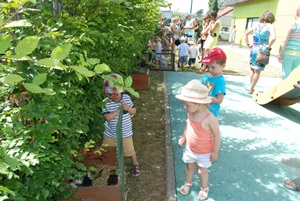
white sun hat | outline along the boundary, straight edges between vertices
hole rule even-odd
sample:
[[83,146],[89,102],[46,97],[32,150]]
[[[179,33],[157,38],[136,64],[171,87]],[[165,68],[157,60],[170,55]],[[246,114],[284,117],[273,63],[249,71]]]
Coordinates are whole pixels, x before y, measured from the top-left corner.
[[197,103],[207,104],[212,102],[211,98],[208,94],[208,90],[206,86],[202,84],[201,83],[200,81],[196,80],[192,80],[184,86],[181,90],[181,94],[177,95],[176,94],[176,98],[181,100],[184,101],[190,102]]

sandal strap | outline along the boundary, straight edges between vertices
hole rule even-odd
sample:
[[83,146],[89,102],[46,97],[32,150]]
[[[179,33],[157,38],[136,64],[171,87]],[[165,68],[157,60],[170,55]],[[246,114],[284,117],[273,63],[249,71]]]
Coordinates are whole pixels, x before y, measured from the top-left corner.
[[135,165],[132,165],[132,175],[135,176],[139,176],[140,174],[139,164]]
[[205,187],[207,188],[200,188],[200,191],[198,195],[198,198],[200,201],[200,195],[201,196],[205,197],[203,198],[205,199],[201,199],[202,200],[206,200],[208,196],[209,191],[209,187]]
[[[185,195],[189,193],[190,187],[191,189],[192,184],[186,183],[186,181],[184,185],[180,187],[180,192]],[[183,189],[184,192],[182,192]]]

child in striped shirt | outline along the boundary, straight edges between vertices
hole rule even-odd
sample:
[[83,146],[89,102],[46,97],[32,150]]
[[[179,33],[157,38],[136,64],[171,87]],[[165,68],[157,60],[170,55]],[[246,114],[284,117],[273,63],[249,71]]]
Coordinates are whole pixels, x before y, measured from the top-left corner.
[[[102,109],[102,114],[106,121],[104,125],[105,129],[103,135],[103,144],[107,144],[109,146],[116,146],[116,129],[120,107],[122,104],[123,108],[122,129],[123,146],[124,152],[124,156],[130,158],[132,165],[132,173],[131,171],[132,176],[136,177],[140,175],[140,171],[135,150],[134,149],[132,137],[133,134],[131,116],[136,113],[136,109],[134,104],[128,94],[122,94],[124,91],[124,87],[118,87],[114,86],[105,78],[103,87],[104,93],[108,96],[102,101],[107,103]],[[107,75],[115,79],[121,79],[123,80],[121,76],[117,74],[111,74]]]

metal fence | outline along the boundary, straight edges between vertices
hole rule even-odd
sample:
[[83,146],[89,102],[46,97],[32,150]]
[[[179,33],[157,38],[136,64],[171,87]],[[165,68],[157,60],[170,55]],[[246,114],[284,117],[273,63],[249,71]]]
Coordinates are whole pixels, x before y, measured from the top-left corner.
[[167,51],[163,51],[163,53],[148,52],[144,52],[140,58],[140,67],[148,68],[149,69],[153,70],[172,71],[174,70],[175,58],[175,53],[172,52],[172,50],[165,50]]

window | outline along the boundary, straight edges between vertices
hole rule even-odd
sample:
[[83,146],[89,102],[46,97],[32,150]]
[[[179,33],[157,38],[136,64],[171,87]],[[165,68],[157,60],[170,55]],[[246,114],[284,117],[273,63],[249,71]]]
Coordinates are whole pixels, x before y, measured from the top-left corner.
[[247,22],[246,27],[247,30],[251,29],[252,27],[259,23],[259,18],[247,18]]
[[228,32],[229,32],[229,27],[223,27],[222,26],[221,31]]

